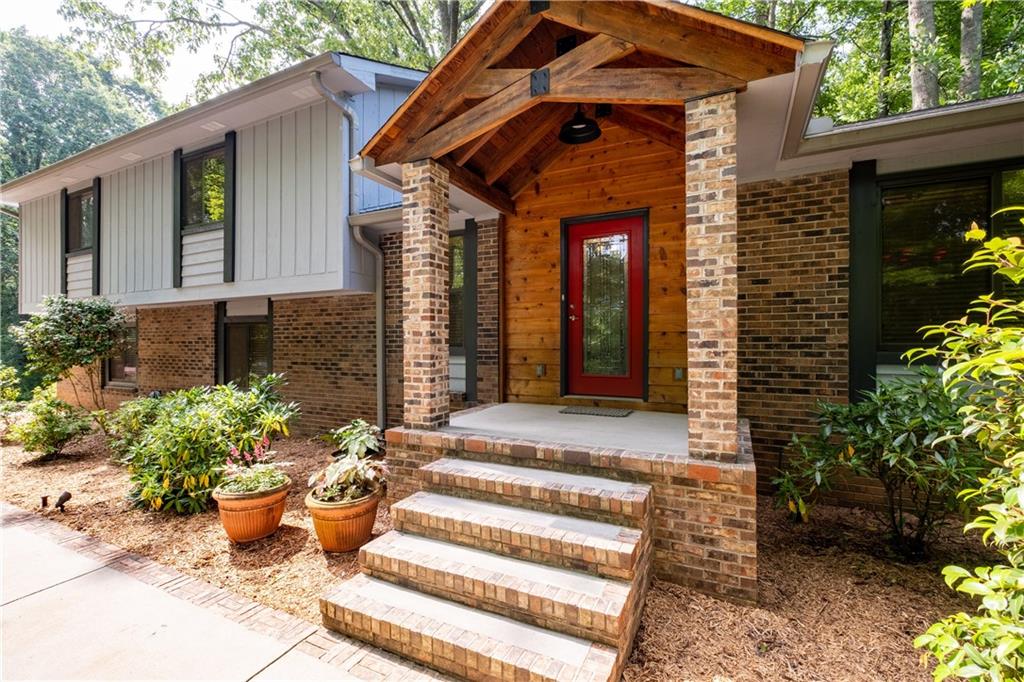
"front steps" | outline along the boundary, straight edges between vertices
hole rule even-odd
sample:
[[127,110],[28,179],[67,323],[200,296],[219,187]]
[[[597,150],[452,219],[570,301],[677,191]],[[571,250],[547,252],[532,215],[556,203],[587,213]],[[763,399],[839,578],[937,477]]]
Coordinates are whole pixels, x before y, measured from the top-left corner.
[[391,505],[395,530],[370,542],[359,551],[363,574],[347,580],[320,601],[325,626],[458,677],[476,680],[617,680],[635,635],[650,574],[652,494],[648,485],[465,459],[444,458],[423,466],[417,473],[426,489]]

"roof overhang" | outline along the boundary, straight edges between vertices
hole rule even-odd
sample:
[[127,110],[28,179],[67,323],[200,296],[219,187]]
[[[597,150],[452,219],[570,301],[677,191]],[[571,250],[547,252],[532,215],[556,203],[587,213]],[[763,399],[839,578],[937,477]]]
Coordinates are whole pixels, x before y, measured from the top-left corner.
[[169,153],[178,148],[196,149],[222,138],[225,133],[318,101],[323,98],[311,82],[311,74],[319,72],[325,86],[334,92],[354,95],[375,89],[378,82],[417,84],[422,78],[423,72],[372,61],[340,53],[330,52],[310,59],[142,127],[26,175],[0,186],[0,202],[19,203],[69,187],[88,183],[92,178]]

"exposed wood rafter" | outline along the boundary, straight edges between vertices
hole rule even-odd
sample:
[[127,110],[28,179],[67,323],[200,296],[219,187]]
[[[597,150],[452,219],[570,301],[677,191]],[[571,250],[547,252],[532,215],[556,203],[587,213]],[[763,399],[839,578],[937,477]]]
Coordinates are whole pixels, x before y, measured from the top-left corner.
[[636,131],[657,142],[676,150],[685,149],[685,133],[683,129],[676,129],[659,122],[640,116],[635,112],[633,107],[614,107],[610,117],[612,121],[625,128]]
[[481,99],[489,97],[531,73],[532,69],[520,68],[510,68],[504,69],[492,68],[481,71],[467,87],[465,93],[466,99]]
[[504,213],[514,215],[516,212],[515,203],[510,196],[499,188],[488,186],[479,176],[467,169],[460,167],[447,158],[440,158],[437,162],[449,171],[450,181],[466,192]]
[[745,85],[743,81],[702,68],[683,67],[677,68],[596,69],[578,75],[570,81],[553,83],[551,92],[544,98],[549,101],[584,103],[655,104],[660,105],[683,104],[689,100],[706,96],[710,94],[742,89]]
[[[415,142],[405,155],[406,159],[438,158],[471,140],[495,128],[543,100],[531,94],[531,76],[526,76],[465,112],[434,129]],[[605,35],[599,35],[565,54],[556,58],[546,66],[552,83],[566,82],[595,67],[626,55],[635,49],[633,44]]]
[[527,153],[542,141],[545,136],[561,125],[563,121],[567,119],[573,108],[569,106],[555,106],[546,110],[541,120],[533,122],[529,129],[510,144],[504,147],[500,156],[493,165],[485,170],[485,181],[487,185],[492,185],[520,160]]
[[467,144],[456,154],[454,154],[455,161],[458,166],[464,166],[472,157],[476,155],[483,146],[487,144],[500,128],[496,127],[490,131],[479,136],[474,140]]
[[515,199],[549,168],[570,150],[570,146],[560,142],[556,142],[532,160],[528,167],[521,171],[507,183],[510,196]]

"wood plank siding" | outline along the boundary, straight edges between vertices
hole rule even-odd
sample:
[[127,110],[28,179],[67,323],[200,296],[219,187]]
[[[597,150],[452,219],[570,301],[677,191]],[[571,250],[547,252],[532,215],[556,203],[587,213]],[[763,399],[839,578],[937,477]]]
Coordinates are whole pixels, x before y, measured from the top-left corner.
[[[517,198],[517,215],[508,217],[504,234],[504,319],[506,358],[506,396],[509,401],[568,404],[593,403],[560,397],[560,302],[561,280],[560,221],[565,218],[649,208],[649,400],[645,403],[622,403],[631,408],[683,412],[686,406],[685,221],[686,202],[684,153],[604,121],[602,138],[598,141],[571,149]],[[537,378],[537,364],[546,364],[546,375]],[[683,380],[674,380],[674,368],[683,368]],[[599,401],[603,405],[617,405],[616,401]]]

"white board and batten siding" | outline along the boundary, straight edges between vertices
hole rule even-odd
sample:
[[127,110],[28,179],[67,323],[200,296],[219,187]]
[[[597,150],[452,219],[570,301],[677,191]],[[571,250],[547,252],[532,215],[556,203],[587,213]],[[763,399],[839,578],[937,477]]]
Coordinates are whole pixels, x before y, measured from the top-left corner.
[[59,294],[61,281],[60,270],[63,259],[60,230],[60,193],[54,193],[20,204],[19,270],[19,312],[28,313],[38,310],[45,296]]

